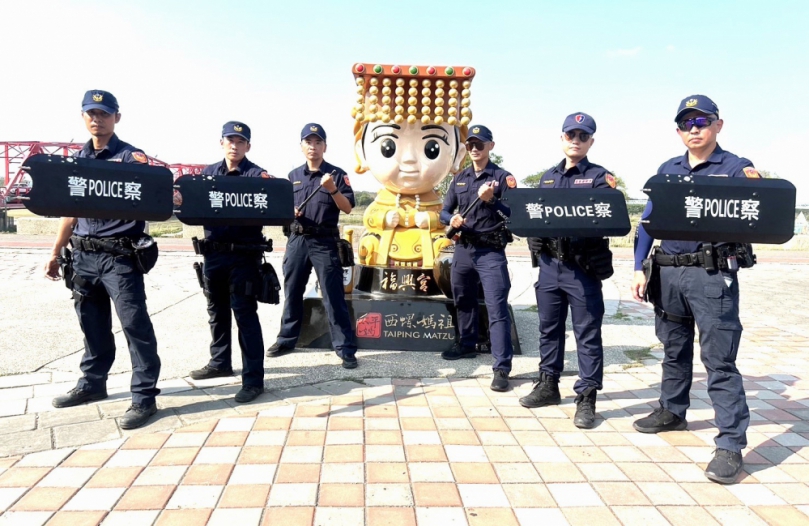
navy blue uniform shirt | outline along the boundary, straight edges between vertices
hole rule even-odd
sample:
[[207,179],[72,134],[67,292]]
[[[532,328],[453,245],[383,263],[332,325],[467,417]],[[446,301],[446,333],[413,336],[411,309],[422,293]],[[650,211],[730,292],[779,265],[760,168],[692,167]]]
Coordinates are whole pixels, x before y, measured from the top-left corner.
[[319,191],[304,207],[302,216],[297,218],[298,222],[305,227],[337,228],[340,211],[333,198],[325,188],[321,187],[321,180],[324,175],[331,174],[338,191],[346,197],[352,206],[355,206],[355,197],[345,171],[323,160],[317,171],[311,172],[305,164],[291,171],[288,176],[293,185],[295,208],[299,207],[315,190]]
[[[695,167],[690,166],[687,152],[682,156],[675,157],[662,164],[658,170],[657,175],[665,174],[672,175],[694,175],[732,177],[745,177],[744,168],[753,167],[753,163],[748,159],[739,157],[729,152],[725,151],[717,144],[715,149],[707,161],[702,163]],[[663,240],[660,246],[665,253],[673,255],[678,254],[694,253],[700,250],[701,242],[669,240]],[[635,250],[635,270],[642,270],[642,260],[647,257],[654,241],[645,231],[640,224],[638,230],[638,241]],[[652,210],[652,203],[650,199],[642,215],[642,219],[648,218]]]
[[558,164],[549,169],[542,175],[538,188],[613,188],[606,179],[607,175],[611,176],[610,172],[603,167],[592,163],[585,157],[576,165],[565,171],[566,160],[563,160]]
[[[218,226],[214,227],[204,226],[205,239],[212,241],[233,243],[233,242],[256,243],[261,242],[263,238],[262,233],[262,227],[257,225],[250,226]],[[234,170],[228,171],[227,164],[224,159],[217,163],[204,167],[200,175],[229,176],[252,177],[262,177],[266,172],[264,169],[253,163],[245,157]]]
[[[138,237],[143,234],[145,227],[145,221],[106,220],[106,219],[79,218],[74,230],[74,235],[97,238],[118,237]],[[96,152],[93,147],[93,140],[88,141],[84,146],[74,157],[83,158],[106,160],[114,162],[139,163],[145,164],[149,161],[143,151],[119,139],[114,133],[107,145],[102,149]]]
[[442,223],[449,225],[454,214],[463,212],[478,196],[478,190],[483,184],[491,181],[495,182],[494,191],[495,199],[493,204],[482,202],[475,205],[466,216],[466,222],[461,231],[476,233],[490,232],[499,229],[506,217],[511,215],[510,207],[501,200],[507,189],[516,187],[516,179],[507,171],[489,161],[482,173],[476,177],[474,164],[455,175],[446,193],[440,219]]

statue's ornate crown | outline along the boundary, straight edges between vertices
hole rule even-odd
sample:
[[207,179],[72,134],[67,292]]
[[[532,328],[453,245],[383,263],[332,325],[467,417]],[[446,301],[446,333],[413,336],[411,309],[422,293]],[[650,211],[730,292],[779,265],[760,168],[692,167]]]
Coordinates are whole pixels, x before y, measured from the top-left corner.
[[401,123],[406,121],[413,124],[419,120],[424,124],[447,124],[455,126],[467,126],[471,120],[470,97],[471,82],[476,72],[472,67],[436,66],[403,66],[356,63],[352,69],[357,83],[357,100],[351,114],[359,124],[376,121]]

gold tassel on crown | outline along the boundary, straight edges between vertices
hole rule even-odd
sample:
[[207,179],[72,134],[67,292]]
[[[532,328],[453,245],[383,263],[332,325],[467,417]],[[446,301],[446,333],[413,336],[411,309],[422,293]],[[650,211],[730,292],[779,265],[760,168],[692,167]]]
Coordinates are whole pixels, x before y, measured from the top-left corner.
[[470,89],[476,71],[470,67],[401,66],[357,63],[352,68],[357,83],[357,102],[351,112],[358,125],[375,121],[402,123],[406,121],[412,125],[419,120],[424,124],[447,124],[460,127],[466,127],[471,120]]

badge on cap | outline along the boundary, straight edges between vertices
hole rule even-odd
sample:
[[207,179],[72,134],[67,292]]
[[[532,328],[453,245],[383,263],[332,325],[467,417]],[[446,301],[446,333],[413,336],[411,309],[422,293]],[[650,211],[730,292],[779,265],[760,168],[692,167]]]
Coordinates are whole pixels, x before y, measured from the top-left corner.
[[234,125],[233,128],[235,132],[242,132],[243,130],[242,126],[238,125]]
[[516,188],[517,186],[517,182],[514,176],[512,175],[508,175],[506,179],[507,184],[509,188]]
[[755,168],[751,167],[747,167],[743,169],[743,172],[747,178],[759,178],[761,177],[759,173]]
[[318,132],[319,130],[320,129],[316,126],[310,126],[310,131],[313,132]]
[[473,134],[476,134],[480,133],[480,128],[478,127],[476,127],[472,130]]
[[575,116],[575,120],[577,123],[581,123],[585,120],[585,116],[581,114],[579,114]]
[[350,179],[349,178],[347,175],[344,175],[343,178],[347,186],[351,187]]
[[698,100],[696,99],[691,99],[686,102],[685,106],[690,108],[695,106],[698,104]]
[[93,101],[96,102],[102,102],[103,100],[103,94],[99,93],[94,93],[92,96]]
[[608,185],[612,188],[616,188],[616,182],[615,178],[612,174],[608,173],[605,175],[605,179]]

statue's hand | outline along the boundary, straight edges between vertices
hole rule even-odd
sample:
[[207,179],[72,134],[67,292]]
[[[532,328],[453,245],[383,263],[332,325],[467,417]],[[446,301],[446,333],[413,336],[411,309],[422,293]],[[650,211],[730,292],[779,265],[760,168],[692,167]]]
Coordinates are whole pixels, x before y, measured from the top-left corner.
[[430,225],[430,216],[428,212],[423,212],[419,211],[421,212],[416,212],[414,217],[416,226],[422,229],[429,229]]
[[385,218],[385,226],[388,228],[395,228],[399,225],[400,218],[399,214],[397,210],[391,210],[386,213]]

